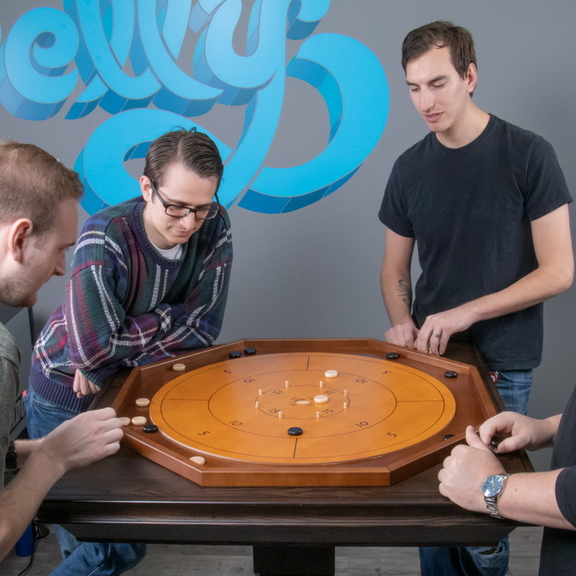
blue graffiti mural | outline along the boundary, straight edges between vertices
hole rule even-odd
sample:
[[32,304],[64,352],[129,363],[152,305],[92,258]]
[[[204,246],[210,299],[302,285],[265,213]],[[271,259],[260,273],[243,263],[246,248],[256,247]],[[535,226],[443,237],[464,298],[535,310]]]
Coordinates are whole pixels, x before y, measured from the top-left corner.
[[[40,122],[59,115],[72,122],[101,109],[110,115],[89,137],[74,166],[83,179],[87,194],[82,205],[89,213],[139,194],[138,182],[126,171],[125,162],[144,157],[151,140],[176,126],[196,127],[214,138],[225,161],[225,177],[218,195],[227,207],[235,203],[248,210],[263,213],[285,213],[310,205],[338,189],[355,174],[383,134],[388,114],[389,98],[386,76],[376,56],[358,40],[339,34],[313,33],[330,8],[330,0],[255,0],[251,5],[245,35],[245,54],[236,53],[233,39],[246,6],[238,0],[63,0],[62,10],[42,6],[23,14],[0,40],[0,102],[13,116]],[[263,164],[275,137],[284,102],[286,83],[288,78],[300,79],[317,91],[325,105],[330,123],[328,140],[322,152],[305,164],[284,168],[272,168]],[[243,113],[243,127],[237,142],[229,142],[203,128],[198,118],[218,106],[232,106]],[[287,63],[287,42],[298,42],[294,57]]]

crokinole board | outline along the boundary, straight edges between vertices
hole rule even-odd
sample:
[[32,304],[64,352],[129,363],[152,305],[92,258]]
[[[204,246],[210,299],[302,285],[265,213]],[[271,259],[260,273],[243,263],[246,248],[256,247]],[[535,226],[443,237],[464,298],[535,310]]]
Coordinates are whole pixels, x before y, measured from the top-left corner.
[[[150,459],[204,486],[247,486],[390,485],[440,462],[456,443],[463,441],[466,424],[477,426],[497,412],[476,367],[400,348],[378,340],[251,340],[222,345],[134,369],[112,404],[120,417],[143,416],[159,430],[132,424],[126,425],[123,443]],[[150,399],[150,406],[137,406],[136,399]]]

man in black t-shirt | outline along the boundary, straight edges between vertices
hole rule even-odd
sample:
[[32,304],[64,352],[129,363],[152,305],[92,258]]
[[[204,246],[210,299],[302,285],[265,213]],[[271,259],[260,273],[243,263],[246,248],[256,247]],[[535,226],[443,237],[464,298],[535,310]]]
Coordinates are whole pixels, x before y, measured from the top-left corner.
[[[566,290],[573,281],[573,260],[568,209],[571,198],[552,147],[544,139],[481,110],[471,99],[478,80],[473,39],[467,30],[447,22],[435,22],[409,32],[402,46],[402,62],[412,100],[431,132],[398,158],[390,175],[379,216],[387,228],[381,279],[384,300],[392,327],[386,333],[387,341],[433,354],[443,354],[449,341],[470,342],[479,348],[508,410],[526,414],[533,370],[541,361],[543,325],[541,302]],[[507,542],[496,549],[421,549],[422,574],[503,576],[507,570]],[[411,259],[416,245],[422,271],[412,300]]]

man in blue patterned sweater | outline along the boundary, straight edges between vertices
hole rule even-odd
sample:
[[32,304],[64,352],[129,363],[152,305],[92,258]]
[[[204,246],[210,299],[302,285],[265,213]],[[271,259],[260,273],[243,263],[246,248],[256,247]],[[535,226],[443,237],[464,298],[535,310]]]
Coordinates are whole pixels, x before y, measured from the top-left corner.
[[[39,337],[34,350],[28,402],[29,428],[33,436],[42,436],[61,422],[87,409],[92,399],[107,378],[120,368],[139,366],[188,351],[212,345],[221,330],[229,283],[232,254],[229,218],[216,196],[224,167],[217,147],[209,137],[199,132],[180,129],[163,135],[150,145],[140,185],[142,196],[110,207],[89,218],[79,237],[64,301],[54,312]],[[99,566],[100,574],[120,574],[138,562],[145,553],[144,545],[79,543],[63,529],[58,529],[59,540],[65,561],[53,574],[85,574]]]

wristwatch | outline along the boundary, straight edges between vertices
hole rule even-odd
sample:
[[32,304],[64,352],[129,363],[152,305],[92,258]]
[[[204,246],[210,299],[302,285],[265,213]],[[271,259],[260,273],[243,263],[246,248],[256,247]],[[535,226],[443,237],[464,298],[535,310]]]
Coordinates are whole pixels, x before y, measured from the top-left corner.
[[7,472],[12,472],[18,469],[17,460],[17,453],[15,449],[14,442],[10,441],[8,449],[5,458],[5,468]]
[[497,474],[489,476],[485,479],[482,485],[482,492],[488,513],[494,517],[499,519],[503,519],[498,510],[497,499],[503,490],[506,480],[509,476],[509,474]]

